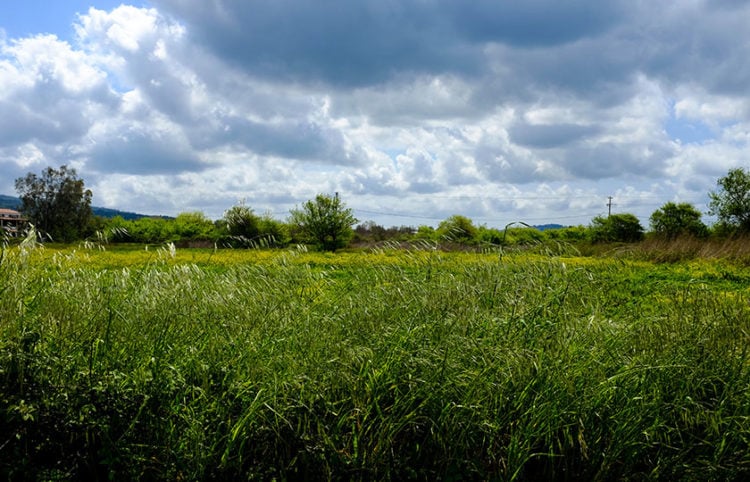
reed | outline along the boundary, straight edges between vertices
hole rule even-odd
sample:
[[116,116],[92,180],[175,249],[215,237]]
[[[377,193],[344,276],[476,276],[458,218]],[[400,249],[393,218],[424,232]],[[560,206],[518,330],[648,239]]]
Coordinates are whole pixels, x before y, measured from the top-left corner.
[[3,249],[0,264],[0,471],[6,479],[119,479],[186,480],[247,479],[415,480],[478,479],[484,480],[743,479],[750,475],[747,441],[750,434],[749,366],[750,306],[741,267],[724,266],[735,278],[689,264],[661,264],[624,258],[588,259],[569,253],[446,253],[431,249],[329,255],[299,251],[222,251],[139,250],[137,264],[125,254],[83,248],[56,252],[29,245]]

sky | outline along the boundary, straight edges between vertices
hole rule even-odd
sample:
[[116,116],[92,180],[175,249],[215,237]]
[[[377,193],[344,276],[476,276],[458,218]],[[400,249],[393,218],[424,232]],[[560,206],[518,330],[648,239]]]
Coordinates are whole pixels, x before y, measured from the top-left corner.
[[750,168],[750,2],[739,0],[656,2],[644,0],[471,0],[156,0],[131,2],[100,0],[0,0],[0,194],[15,195],[14,179],[60,165],[72,166],[92,191],[94,205],[157,216],[198,210],[214,220],[238,202],[279,219],[319,193],[338,194],[359,220],[390,226],[433,225],[454,214],[466,215],[478,225],[502,227],[509,223],[587,225],[593,217],[611,212],[636,214],[647,229],[649,215],[667,202],[688,202],[705,213],[709,194],[732,167]]

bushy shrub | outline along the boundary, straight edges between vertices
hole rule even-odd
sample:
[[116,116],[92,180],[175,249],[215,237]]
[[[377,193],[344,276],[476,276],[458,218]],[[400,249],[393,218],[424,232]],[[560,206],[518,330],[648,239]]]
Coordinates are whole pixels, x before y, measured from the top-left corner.
[[591,234],[589,228],[580,225],[578,226],[571,226],[554,229],[548,229],[543,232],[546,238],[550,240],[573,242],[585,241],[590,239]]
[[651,229],[657,235],[669,239],[674,239],[680,236],[688,235],[700,238],[705,238],[708,234],[708,229],[705,224],[701,221],[702,214],[695,207],[688,203],[680,203],[668,202],[652,214],[650,218]]
[[453,215],[440,223],[436,231],[437,235],[444,240],[460,243],[469,244],[476,242],[477,238],[477,230],[470,218],[460,215]]
[[644,236],[644,230],[638,219],[635,215],[627,213],[621,214],[614,214],[607,217],[599,216],[595,217],[592,221],[591,228],[592,242],[634,242],[642,240]]

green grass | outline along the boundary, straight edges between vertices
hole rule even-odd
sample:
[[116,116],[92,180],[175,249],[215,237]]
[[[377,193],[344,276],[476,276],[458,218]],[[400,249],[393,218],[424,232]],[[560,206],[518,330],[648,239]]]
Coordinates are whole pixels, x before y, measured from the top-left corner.
[[380,251],[326,255],[293,250],[269,251],[42,249],[26,245],[3,250],[0,272],[0,477],[11,479],[85,479],[217,480],[228,479],[441,480],[740,480],[750,477],[750,364],[750,290],[742,267],[725,261],[661,264],[618,258],[588,258],[510,253],[442,253],[435,251]]

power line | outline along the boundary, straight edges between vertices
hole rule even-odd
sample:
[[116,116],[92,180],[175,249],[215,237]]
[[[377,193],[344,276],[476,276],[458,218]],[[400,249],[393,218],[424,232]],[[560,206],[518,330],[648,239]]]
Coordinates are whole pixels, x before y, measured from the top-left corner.
[[[481,194],[438,194],[428,193],[424,194],[414,193],[409,193],[409,197],[424,197],[432,199],[488,199],[504,201],[525,200],[548,200],[587,199],[594,195],[599,195],[594,193],[560,194],[550,195],[495,195],[483,193]],[[659,200],[665,197],[657,194],[636,194],[618,194],[618,199],[646,199]]]
[[407,214],[401,213],[394,213],[382,212],[366,210],[355,208],[352,209],[357,212],[368,214],[387,216],[399,217],[414,218],[419,219],[440,220],[444,218],[426,216],[422,215]]
[[[422,219],[436,221],[440,221],[445,219],[445,217],[439,217],[400,213],[366,210],[364,209],[352,208],[356,213],[360,213],[381,216],[400,217],[412,219]],[[592,218],[601,214],[599,213],[582,213],[580,214],[563,216],[549,215],[542,217],[525,217],[522,219],[529,221],[552,221],[568,219],[583,218]],[[488,222],[496,222],[501,223],[507,220],[495,217],[488,217],[476,216],[471,219]],[[518,217],[518,216],[509,215],[508,217]]]

